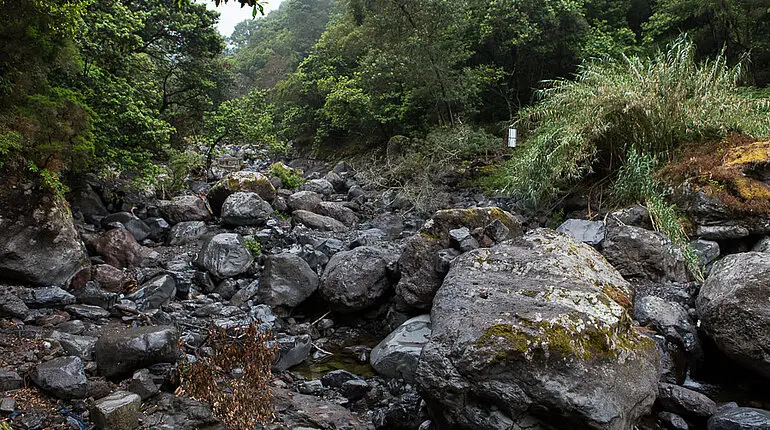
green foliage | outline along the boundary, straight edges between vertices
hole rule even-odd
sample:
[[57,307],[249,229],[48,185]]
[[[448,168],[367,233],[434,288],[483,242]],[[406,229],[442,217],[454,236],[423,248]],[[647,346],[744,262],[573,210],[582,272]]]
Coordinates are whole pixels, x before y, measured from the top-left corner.
[[278,162],[269,166],[268,170],[268,174],[273,177],[276,177],[280,179],[284,188],[289,189],[294,189],[306,182],[295,170],[291,169],[282,163]]
[[724,55],[701,63],[695,62],[692,41],[682,36],[664,52],[660,52],[650,59],[627,57],[613,61],[589,61],[582,66],[575,80],[556,80],[540,93],[541,100],[534,106],[521,111],[517,123],[526,135],[525,143],[505,167],[506,179],[505,190],[529,207],[537,207],[547,203],[565,186],[583,178],[592,170],[607,173],[624,163],[631,148],[656,157],[668,157],[683,142],[712,139],[722,136],[730,130],[757,136],[770,136],[770,125],[767,121],[767,102],[746,98],[738,89],[737,83],[741,75],[742,64],[730,68]]
[[245,242],[245,246],[250,253],[251,253],[254,258],[258,257],[262,252],[261,246],[260,242],[259,242],[255,240],[251,240],[247,239]]
[[162,198],[167,198],[179,193],[182,189],[188,176],[192,173],[196,171],[202,172],[205,166],[205,161],[203,156],[197,152],[188,150],[184,151],[171,149],[167,157],[168,160],[165,174],[160,177],[159,184],[160,193]]

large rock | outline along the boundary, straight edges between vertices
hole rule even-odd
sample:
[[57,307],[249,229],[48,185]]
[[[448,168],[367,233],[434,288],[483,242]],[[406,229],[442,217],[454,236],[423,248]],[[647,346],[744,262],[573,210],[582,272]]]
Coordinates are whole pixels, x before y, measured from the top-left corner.
[[162,200],[157,203],[159,211],[168,222],[173,225],[181,222],[190,221],[207,221],[211,219],[211,213],[208,208],[205,200],[197,196],[181,196],[171,200]]
[[33,371],[32,378],[39,387],[57,397],[63,399],[84,398],[87,393],[87,378],[85,374],[83,362],[79,357],[71,356],[66,356],[53,359],[38,365]]
[[733,408],[726,408],[720,410],[708,420],[707,427],[708,430],[770,430],[770,411],[759,409],[744,407],[737,407]]
[[186,221],[175,224],[170,230],[167,240],[168,245],[174,246],[179,245],[183,245],[197,240],[207,232],[207,227],[204,221]]
[[123,227],[131,233],[137,241],[141,241],[149,237],[151,231],[149,227],[145,222],[128,212],[119,212],[117,213],[111,214],[105,217],[101,221],[101,226],[106,229],[109,228],[111,223],[119,223],[123,225]]
[[488,249],[477,249],[456,258],[433,302],[431,339],[422,352],[416,377],[417,387],[442,428],[490,429],[495,428],[580,428],[625,430],[633,427],[637,419],[648,412],[656,397],[658,388],[657,351],[654,341],[637,333],[627,312],[631,302],[630,285],[591,247],[549,230],[537,229],[518,239],[508,241]]
[[56,331],[51,334],[51,338],[59,342],[66,353],[72,356],[75,356],[87,361],[91,361],[93,357],[93,351],[98,338],[87,336],[83,336]]
[[716,263],[700,291],[696,301],[697,311],[701,321],[701,328],[728,357],[766,377],[770,377],[770,356],[767,352],[767,347],[770,343],[770,291],[767,286],[770,281],[770,261],[764,253],[749,252],[745,253],[729,255]]
[[409,383],[413,382],[414,377],[422,350],[429,340],[431,333],[431,324],[430,315],[427,314],[412,318],[403,323],[378,344],[371,352],[370,363],[377,373],[390,379],[403,379]]
[[232,233],[222,233],[213,237],[204,244],[198,256],[198,264],[210,273],[217,278],[222,279],[232,277],[245,272],[253,262],[253,257],[250,251],[246,247],[246,242],[240,235]]
[[328,263],[321,279],[320,294],[336,310],[342,312],[353,312],[362,310],[375,304],[393,284],[388,268],[393,266],[398,257],[380,249],[372,247],[359,247],[349,251],[339,252],[333,255]]
[[704,421],[716,412],[717,406],[715,402],[705,395],[681,386],[664,383],[660,383],[658,401],[662,408],[667,411],[696,420],[702,420]]
[[340,203],[336,202],[321,202],[317,212],[322,215],[330,217],[342,222],[345,226],[351,227],[358,222],[358,218],[354,211]]
[[273,212],[272,207],[256,193],[236,192],[227,197],[222,207],[221,211],[222,223],[237,226],[257,226],[262,225],[269,219]]
[[311,191],[321,195],[328,196],[334,193],[334,187],[328,180],[324,179],[312,179],[299,187],[299,191]]
[[627,279],[644,280],[656,282],[686,282],[688,279],[684,259],[680,249],[674,245],[662,234],[641,228],[624,225],[614,225],[609,228],[605,239],[602,245],[602,253],[609,262]]
[[159,309],[169,303],[172,298],[176,295],[177,289],[177,284],[173,276],[169,274],[162,274],[143,284],[139,290],[127,297],[136,302],[139,310],[144,311],[155,309]]
[[310,191],[299,191],[289,196],[287,200],[287,205],[292,211],[297,210],[303,210],[311,212],[318,212],[323,198],[317,193]]
[[442,249],[451,248],[452,244],[449,231],[466,226],[471,231],[479,228],[500,233],[498,237],[486,236],[495,241],[500,241],[518,236],[522,231],[521,223],[513,215],[498,208],[474,208],[439,211],[420,229],[419,233],[409,238],[398,263],[401,274],[401,278],[396,288],[397,297],[403,305],[420,309],[429,309],[434,295],[440,286],[446,273],[445,266],[439,263],[438,254]]
[[178,332],[174,327],[166,326],[132,328],[117,332],[110,332],[102,334],[95,346],[95,356],[98,369],[104,376],[111,377],[130,374],[135,370],[157,363],[166,362],[175,363],[178,353],[177,347],[178,339]]
[[649,326],[662,335],[669,341],[679,346],[689,354],[697,358],[701,356],[701,347],[696,326],[683,306],[677,303],[668,302],[661,298],[653,296],[647,296],[635,301],[634,317],[642,326]]
[[31,184],[17,181],[9,171],[9,167],[5,166],[0,173],[0,278],[11,279],[35,285],[51,285],[62,286],[67,284],[77,272],[89,264],[84,247],[73,224],[73,220],[66,202]]
[[98,235],[90,244],[95,253],[102,256],[106,263],[117,268],[136,267],[142,266],[143,263],[150,254],[150,250],[140,245],[129,231],[121,228],[106,231]]
[[259,302],[274,307],[292,308],[298,305],[313,294],[318,289],[319,281],[318,276],[302,258],[295,254],[289,253],[268,256],[265,260],[264,269],[261,276],[259,290],[257,295]]
[[138,394],[122,391],[118,391],[98,400],[94,404],[92,411],[93,420],[99,430],[132,430],[138,427],[138,419],[137,415],[141,404],[141,398]]
[[81,186],[75,187],[72,192],[68,197],[68,201],[70,202],[73,212],[79,211],[87,222],[98,225],[98,221],[101,217],[109,215],[109,213],[101,199],[89,184],[86,183]]
[[292,215],[294,224],[302,224],[312,229],[323,231],[342,232],[346,232],[348,229],[343,223],[333,218],[302,210],[295,210]]
[[264,200],[271,202],[276,196],[276,192],[275,188],[267,177],[257,172],[240,171],[231,173],[216,183],[210,190],[207,195],[212,211],[218,215],[221,213],[222,207],[227,197],[236,192],[252,192],[257,194]]

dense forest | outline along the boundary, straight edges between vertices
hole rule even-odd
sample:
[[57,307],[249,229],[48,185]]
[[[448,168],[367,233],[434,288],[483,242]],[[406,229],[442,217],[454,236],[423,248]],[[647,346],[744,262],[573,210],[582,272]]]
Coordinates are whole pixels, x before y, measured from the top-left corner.
[[[218,15],[199,4],[175,0],[2,1],[0,60],[0,153],[4,164],[39,177],[50,190],[65,191],[69,180],[84,172],[129,177],[136,186],[154,186],[170,192],[190,170],[201,169],[224,144],[246,145],[280,154],[291,147],[320,154],[385,154],[389,145],[407,155],[397,170],[383,173],[396,182],[416,166],[432,174],[500,148],[508,126],[517,125],[525,145],[514,157],[484,170],[493,174],[484,185],[520,199],[523,206],[540,207],[600,165],[605,174],[616,174],[632,151],[644,149],[642,157],[657,157],[681,143],[735,130],[761,136],[763,129],[754,119],[768,112],[762,98],[770,78],[770,17],[768,1],[622,0],[531,1],[527,0],[286,0],[270,15],[241,22],[227,41],[214,30]],[[670,112],[674,106],[691,107],[691,112]],[[736,102],[719,106],[715,96]]]

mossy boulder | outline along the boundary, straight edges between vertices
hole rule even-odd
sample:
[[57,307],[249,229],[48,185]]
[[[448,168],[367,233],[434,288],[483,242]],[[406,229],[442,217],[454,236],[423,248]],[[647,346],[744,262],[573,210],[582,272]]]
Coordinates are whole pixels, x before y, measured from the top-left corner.
[[446,272],[441,264],[437,264],[439,251],[453,246],[449,232],[454,229],[465,227],[476,234],[479,243],[491,243],[519,236],[522,232],[522,224],[514,215],[499,208],[483,208],[457,209],[439,211],[425,223],[418,233],[407,240],[404,251],[399,261],[399,268],[401,272],[401,279],[396,289],[398,300],[403,306],[421,309],[429,309],[434,295],[440,286]]
[[654,341],[638,333],[632,325],[627,306],[632,300],[631,285],[591,247],[547,229],[539,229],[489,248],[471,251],[456,258],[434,299],[431,314],[433,333],[421,356],[416,377],[417,387],[442,428],[633,429],[638,418],[648,413],[657,396],[658,354]]
[[276,190],[268,177],[258,172],[244,171],[230,173],[226,176],[216,183],[207,194],[208,201],[212,211],[218,216],[227,197],[236,192],[245,192],[256,193],[265,201],[270,202],[274,200],[276,196]]
[[0,279],[9,279],[40,286],[64,286],[83,268],[89,265],[86,250],[75,228],[68,204],[65,200],[46,189],[37,181],[28,179],[22,174],[15,175],[8,166],[0,171]]

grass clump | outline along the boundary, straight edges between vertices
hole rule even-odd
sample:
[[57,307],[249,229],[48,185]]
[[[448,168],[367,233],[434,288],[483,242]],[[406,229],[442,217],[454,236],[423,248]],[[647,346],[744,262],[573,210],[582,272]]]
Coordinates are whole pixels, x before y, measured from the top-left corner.
[[502,186],[506,192],[518,198],[522,205],[535,209],[549,203],[565,187],[584,178],[591,172],[613,175],[628,159],[629,152],[633,149],[660,159],[670,159],[683,142],[699,142],[722,138],[732,130],[755,136],[770,136],[770,122],[766,121],[770,110],[768,102],[741,91],[738,85],[742,72],[742,63],[730,67],[724,54],[698,64],[694,58],[695,45],[685,36],[681,36],[664,51],[650,58],[624,57],[620,60],[590,61],[581,66],[574,80],[562,79],[548,82],[548,87],[538,93],[540,100],[537,104],[520,112],[517,124],[525,139],[517,155],[504,166]]
[[271,366],[275,356],[275,346],[270,347],[272,335],[261,330],[253,323],[245,328],[229,330],[222,329],[210,331],[203,346],[211,346],[215,352],[209,357],[196,356],[195,360],[183,360],[178,364],[177,369],[180,381],[179,394],[189,396],[210,405],[214,414],[228,429],[251,430],[274,419],[271,401],[271,393],[269,384],[271,380]]
[[284,188],[289,189],[294,189],[306,182],[295,170],[290,168],[282,163],[278,162],[269,166],[268,171],[269,175],[280,179]]

